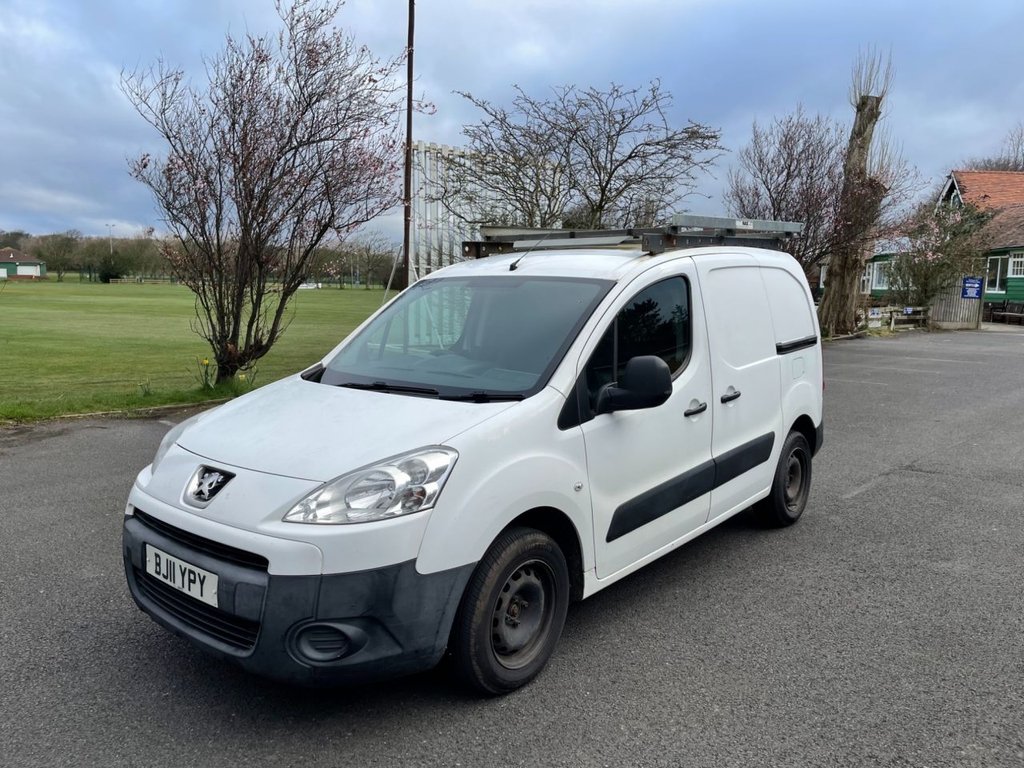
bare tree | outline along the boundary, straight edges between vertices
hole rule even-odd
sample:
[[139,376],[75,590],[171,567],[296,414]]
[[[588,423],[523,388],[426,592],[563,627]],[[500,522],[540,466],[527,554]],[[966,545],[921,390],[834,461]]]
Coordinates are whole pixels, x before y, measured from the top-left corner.
[[976,158],[965,161],[962,165],[965,169],[978,170],[1024,172],[1024,121],[1020,121],[1012,128],[1004,139],[1000,152],[996,156]]
[[531,98],[517,86],[511,109],[495,105],[466,93],[459,92],[484,114],[479,123],[462,127],[467,143],[466,152],[449,155],[447,177],[442,180],[443,189],[440,199],[451,213],[472,223],[512,224],[525,226],[550,227],[557,224],[570,199],[569,177],[570,147],[568,142],[559,140],[558,131],[552,130],[543,104]]
[[805,224],[801,236],[791,243],[791,252],[808,274],[815,269],[832,251],[843,178],[844,128],[839,122],[821,115],[807,116],[799,105],[794,113],[776,119],[766,128],[754,122],[750,142],[737,153],[738,167],[729,170],[724,202],[732,214],[744,218],[795,221]]
[[46,263],[47,271],[56,273],[58,283],[63,281],[65,273],[75,265],[78,243],[82,234],[74,229],[63,233],[42,236],[29,240],[28,248],[32,254]]
[[375,285],[386,285],[393,276],[397,278],[398,264],[401,254],[401,245],[381,232],[371,231],[349,238],[344,243],[334,243],[326,247],[318,248],[310,267],[310,276],[337,280],[339,288],[343,287],[347,278],[354,284],[358,281],[368,289]]
[[369,289],[372,285],[386,285],[394,269],[397,259],[400,255],[400,246],[381,232],[368,232],[351,239],[344,246],[345,257],[351,266],[358,270],[365,288]]
[[138,237],[114,239],[114,247],[121,255],[127,272],[139,278],[153,277],[159,275],[165,275],[169,267],[159,240],[152,239],[153,231],[150,227]]
[[20,230],[6,231],[0,230],[0,248],[9,247],[19,250],[23,248],[24,243],[32,236],[28,233]]
[[873,147],[876,126],[882,117],[883,104],[891,86],[893,75],[891,60],[871,52],[859,56],[854,65],[849,100],[856,111],[843,161],[843,182],[836,216],[832,250],[829,256],[826,288],[820,311],[821,326],[830,334],[850,333],[856,329],[856,313],[859,284],[867,249],[879,232],[884,202],[891,193],[892,176],[883,171],[893,165],[896,154],[889,141],[881,141]]
[[151,189],[173,238],[166,252],[175,273],[197,296],[197,332],[210,343],[220,382],[265,356],[287,325],[286,306],[307,275],[310,258],[330,232],[341,237],[396,204],[400,142],[396,129],[399,106],[394,76],[399,60],[381,61],[333,25],[342,4],[336,0],[277,0],[277,11],[284,25],[275,37],[227,38],[224,50],[207,63],[209,82],[202,91],[185,82],[183,73],[160,62],[152,69],[123,75],[122,88],[139,113],[168,142],[166,158],[143,155],[130,164],[131,175]]
[[460,93],[483,113],[480,123],[463,126],[468,151],[450,157],[448,179],[440,199],[453,214],[471,223],[495,223],[547,227],[567,221],[583,229],[652,224],[670,212],[692,190],[698,173],[706,171],[718,154],[720,132],[693,121],[675,128],[667,116],[673,102],[657,80],[640,89],[613,84],[606,90],[568,86],[556,88],[548,98],[533,97],[517,86],[511,107],[504,108],[466,93]]
[[315,250],[308,267],[308,278],[316,282],[324,282],[336,278],[340,287],[342,287],[342,278],[347,272],[347,267],[344,256],[338,248],[338,244],[325,241]]

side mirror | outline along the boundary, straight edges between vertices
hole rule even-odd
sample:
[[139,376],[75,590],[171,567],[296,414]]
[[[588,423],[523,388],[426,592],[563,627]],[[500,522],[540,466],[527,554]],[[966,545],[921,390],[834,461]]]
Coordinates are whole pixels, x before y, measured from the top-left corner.
[[596,405],[597,414],[608,413],[621,410],[635,410],[656,407],[665,402],[672,393],[671,373],[667,363],[658,356],[639,356],[630,359],[627,363],[619,386],[612,384],[606,385],[598,394]]

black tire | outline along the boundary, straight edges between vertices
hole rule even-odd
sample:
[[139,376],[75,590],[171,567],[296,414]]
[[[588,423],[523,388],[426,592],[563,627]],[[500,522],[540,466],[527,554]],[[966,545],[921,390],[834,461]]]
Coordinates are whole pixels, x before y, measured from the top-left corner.
[[775,527],[782,527],[791,525],[799,519],[805,509],[810,491],[812,472],[812,460],[810,447],[807,440],[801,433],[794,431],[789,434],[784,442],[769,495],[756,506],[761,519],[765,524]]
[[570,593],[568,570],[563,552],[551,537],[535,529],[518,527],[504,531],[492,545],[476,568],[468,584],[453,625],[450,647],[455,673],[466,683],[478,691],[490,695],[505,694],[523,686],[539,674],[551,656],[563,629]]

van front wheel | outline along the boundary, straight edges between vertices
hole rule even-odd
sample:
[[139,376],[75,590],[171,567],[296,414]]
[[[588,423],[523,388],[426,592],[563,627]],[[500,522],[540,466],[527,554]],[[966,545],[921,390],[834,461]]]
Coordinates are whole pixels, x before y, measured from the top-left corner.
[[804,511],[809,495],[811,483],[811,452],[807,440],[801,433],[794,431],[789,434],[784,442],[769,496],[757,504],[757,510],[765,523],[774,526],[787,526],[796,522]]
[[569,601],[569,579],[565,556],[552,538],[536,529],[516,527],[505,531],[492,545],[478,565],[468,585],[453,626],[451,649],[456,673],[467,683],[481,692],[492,695],[508,693],[526,684],[540,672],[552,654],[563,628]]

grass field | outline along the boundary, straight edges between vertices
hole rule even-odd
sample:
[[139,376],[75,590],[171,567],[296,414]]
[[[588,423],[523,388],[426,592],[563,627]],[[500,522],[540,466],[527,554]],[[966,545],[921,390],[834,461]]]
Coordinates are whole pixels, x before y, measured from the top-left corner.
[[[193,294],[182,286],[156,284],[115,284],[82,283],[73,278],[63,282],[0,281],[0,421],[32,420],[68,414],[141,408],[170,404],[195,402],[227,396],[247,386],[247,381],[227,389],[202,391],[197,361],[211,354],[208,345],[190,329],[195,313]],[[292,323],[270,353],[256,364],[255,385],[262,385],[299,370],[318,360],[382,303],[383,290],[331,289],[299,291],[291,305]]]

